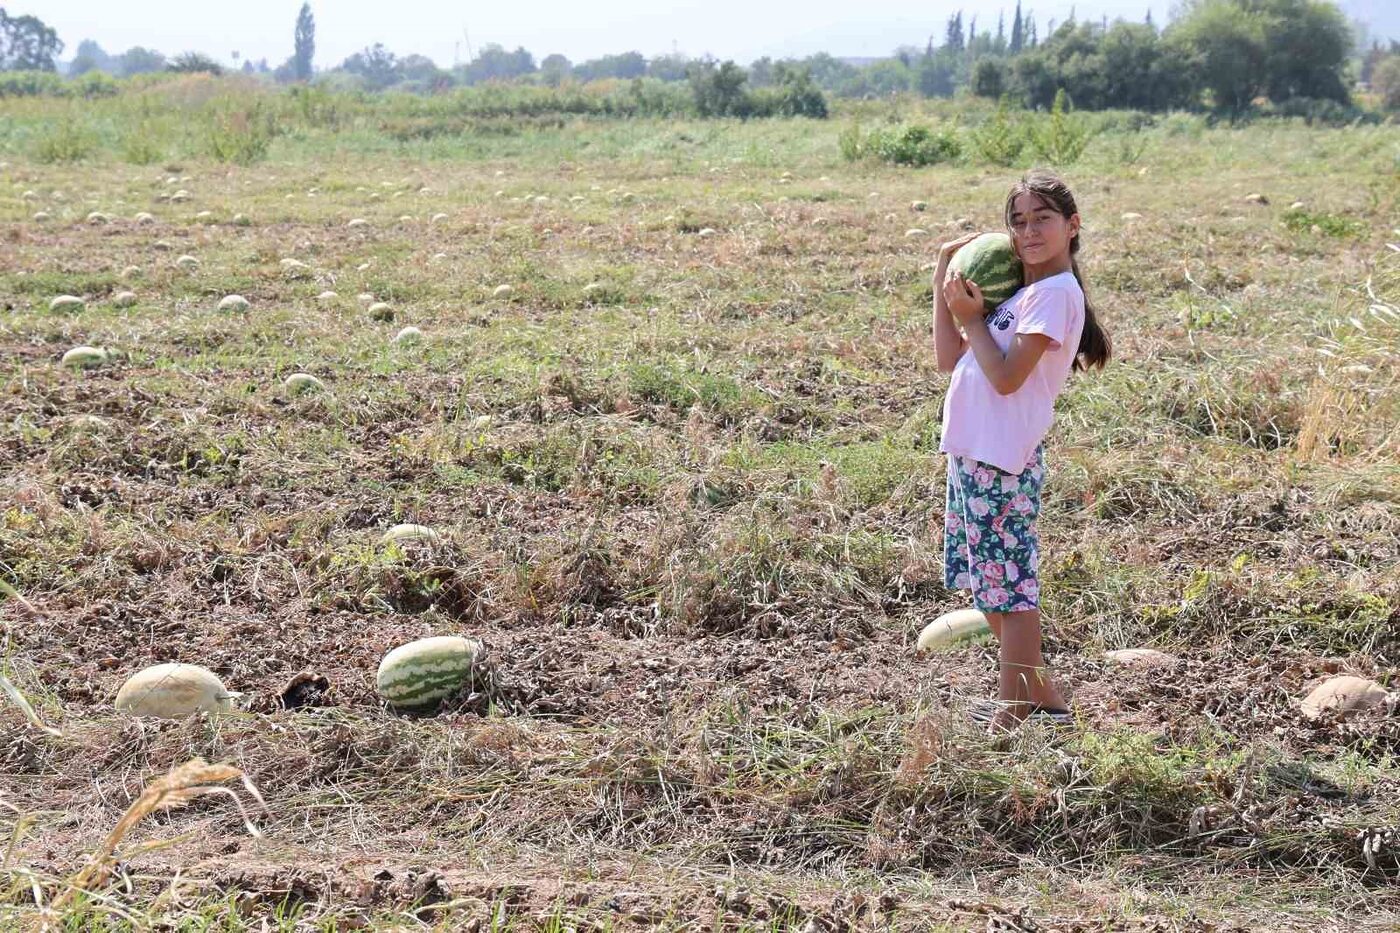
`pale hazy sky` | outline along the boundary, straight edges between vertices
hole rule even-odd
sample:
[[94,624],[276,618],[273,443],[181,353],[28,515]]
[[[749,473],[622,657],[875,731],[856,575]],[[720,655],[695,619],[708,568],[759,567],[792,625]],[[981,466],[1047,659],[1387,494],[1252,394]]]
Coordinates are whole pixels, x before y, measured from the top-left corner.
[[[397,54],[423,53],[444,67],[467,57],[464,26],[474,49],[492,41],[511,49],[523,45],[538,59],[557,51],[575,61],[636,49],[649,57],[676,49],[690,56],[709,54],[745,64],[760,56],[799,57],[823,50],[839,56],[884,56],[901,44],[922,45],[931,32],[939,43],[947,16],[963,8],[965,22],[976,12],[979,31],[996,28],[998,9],[1006,9],[1008,32],[1016,0],[979,3],[974,0],[771,0],[548,0],[455,4],[434,0],[311,0],[317,27],[315,66],[326,69],[377,40]],[[195,49],[227,62],[237,50],[243,58],[266,58],[274,67],[291,55],[294,21],[302,0],[236,0],[219,4],[175,0],[7,0],[9,15],[35,14],[55,28],[66,45],[62,58],[70,59],[81,39],[93,38],[113,55],[139,44],[170,55]],[[1159,26],[1166,22],[1171,0],[1093,0],[1073,3],[1080,19],[1107,17],[1141,21],[1149,5]],[[1023,0],[1023,10],[1034,10],[1042,39],[1049,19],[1064,20],[1072,0]],[[1384,20],[1397,0],[1344,0],[1343,7]]]
[[[711,54],[745,63],[762,56],[801,56],[823,50],[842,56],[887,56],[898,44],[923,44],[931,32],[941,41],[947,16],[963,8],[965,24],[975,10],[979,31],[996,28],[998,5],[954,0],[769,0],[546,0],[458,4],[428,0],[310,0],[316,23],[316,67],[330,67],[377,40],[397,54],[420,53],[448,67],[457,53],[466,60],[466,46],[455,48],[465,26],[474,49],[492,41],[511,49],[523,44],[538,59],[557,51],[576,61],[635,49],[650,57],[677,49],[689,55]],[[168,55],[194,49],[227,61],[236,49],[245,58],[267,58],[274,67],[291,54],[294,22],[302,0],[237,0],[218,4],[171,0],[7,0],[10,15],[35,14],[55,28],[66,45],[62,58],[71,58],[80,40],[92,37],[112,55],[134,45],[150,46]],[[1140,21],[1150,5],[1159,24],[1166,20],[1168,0],[1092,0],[1075,6],[1080,19],[1107,15]],[[1048,18],[1065,19],[1072,0],[1023,0],[1023,10],[1034,9],[1042,38]],[[1016,2],[1005,4],[1008,31]]]

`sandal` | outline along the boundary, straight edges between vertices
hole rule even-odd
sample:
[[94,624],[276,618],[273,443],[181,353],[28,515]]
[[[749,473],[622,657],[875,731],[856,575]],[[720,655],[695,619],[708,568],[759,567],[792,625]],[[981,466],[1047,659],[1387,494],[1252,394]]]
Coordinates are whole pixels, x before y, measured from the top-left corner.
[[[1062,725],[1073,725],[1074,719],[1071,710],[1043,706],[1039,704],[1031,704],[1025,719],[1032,719]],[[981,725],[989,725],[1001,710],[1011,704],[998,700],[987,700],[975,705],[968,715],[972,722]]]

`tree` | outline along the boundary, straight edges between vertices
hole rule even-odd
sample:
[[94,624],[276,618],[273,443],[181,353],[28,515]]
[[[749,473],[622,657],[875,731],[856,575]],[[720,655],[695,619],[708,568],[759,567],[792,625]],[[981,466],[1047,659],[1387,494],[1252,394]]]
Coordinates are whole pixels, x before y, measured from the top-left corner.
[[118,58],[118,70],[121,75],[127,76],[164,70],[166,66],[166,58],[157,51],[141,47],[131,47]]
[[115,70],[115,62],[96,41],[89,39],[84,39],[77,48],[74,59],[69,65],[67,73],[69,77],[76,77],[91,71],[99,71],[110,73]]
[[1391,112],[1400,112],[1400,54],[1392,54],[1377,63],[1372,72],[1372,86],[1380,96],[1382,107]]
[[678,81],[685,80],[687,76],[687,69],[690,63],[685,56],[677,52],[667,55],[654,57],[647,62],[646,72],[647,76],[665,81]]
[[1202,84],[1210,91],[1215,109],[1238,114],[1247,109],[1255,97],[1265,93],[1276,104],[1294,97],[1327,99],[1347,104],[1348,94],[1342,76],[1351,47],[1350,29],[1336,6],[1321,0],[1194,0],[1183,16],[1167,30],[1166,37],[1182,53],[1197,63]]
[[960,9],[957,14],[948,18],[943,48],[953,51],[962,51],[965,47],[962,14]]
[[215,75],[222,75],[224,70],[220,64],[210,57],[201,53],[190,51],[178,55],[167,64],[166,71],[181,73],[207,73]]
[[750,111],[750,102],[743,86],[748,78],[744,70],[730,59],[716,67],[713,60],[706,59],[692,64],[689,77],[698,115],[703,117],[726,116],[747,117]]
[[382,90],[396,84],[402,77],[396,55],[384,47],[381,42],[351,55],[342,63],[341,69],[362,79],[366,87],[371,90]]
[[931,57],[925,58],[920,64],[917,77],[918,90],[926,97],[947,97],[952,95],[955,89],[955,79],[957,71],[955,52],[945,49]]
[[312,75],[315,46],[315,21],[308,2],[303,2],[296,21],[294,36],[293,70],[295,79],[299,81],[309,81]]
[[1168,39],[1177,54],[1193,61],[1202,86],[1209,92],[1215,109],[1237,114],[1249,108],[1253,99],[1263,91],[1266,53],[1264,48],[1265,20],[1257,11],[1247,9],[1237,0],[1204,0],[1195,4],[1186,15],[1168,30]]
[[1342,75],[1352,48],[1351,30],[1341,11],[1333,3],[1316,0],[1257,0],[1265,19],[1264,32],[1266,78],[1263,91],[1275,103],[1294,97],[1329,99],[1345,104],[1349,102],[1349,95]]
[[1000,99],[1005,90],[1006,78],[1004,67],[999,61],[993,58],[981,58],[976,62],[972,73],[971,90],[974,95],[994,99]]
[[1012,55],[1020,54],[1025,44],[1025,33],[1020,0],[1018,0],[1012,27],[1009,50]]
[[600,58],[583,62],[574,69],[576,76],[585,81],[609,78],[631,79],[644,76],[647,71],[647,61],[638,50],[624,53],[604,56]]
[[11,17],[0,7],[0,70],[21,70],[56,71],[56,56],[62,52],[64,44],[58,37],[56,31],[32,15]]

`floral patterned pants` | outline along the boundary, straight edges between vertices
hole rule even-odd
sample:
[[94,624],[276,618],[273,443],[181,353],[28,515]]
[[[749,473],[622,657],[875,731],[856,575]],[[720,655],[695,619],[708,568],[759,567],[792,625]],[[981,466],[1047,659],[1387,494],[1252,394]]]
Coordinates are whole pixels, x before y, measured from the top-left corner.
[[985,612],[1007,613],[1038,609],[1039,603],[1039,542],[1035,523],[1041,506],[1041,490],[1045,473],[1043,446],[1039,444],[1019,476],[974,459],[949,455],[947,493],[944,526],[945,585],[950,589],[972,590],[974,607]]

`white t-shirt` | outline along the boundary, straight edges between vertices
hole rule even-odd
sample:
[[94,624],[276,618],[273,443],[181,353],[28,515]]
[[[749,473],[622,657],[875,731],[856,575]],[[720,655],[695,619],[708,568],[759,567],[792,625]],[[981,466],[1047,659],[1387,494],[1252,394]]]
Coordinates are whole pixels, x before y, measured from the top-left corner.
[[1006,354],[1016,333],[1042,333],[1053,340],[1023,384],[1012,394],[1002,396],[987,378],[969,345],[955,367],[943,407],[942,452],[975,459],[1012,474],[1021,473],[1052,424],[1054,403],[1072,369],[1086,317],[1083,290],[1070,270],[1023,287],[985,319],[996,345]]

